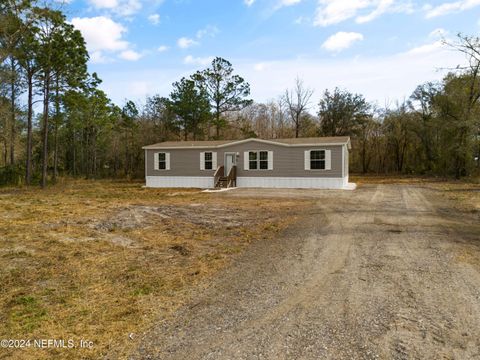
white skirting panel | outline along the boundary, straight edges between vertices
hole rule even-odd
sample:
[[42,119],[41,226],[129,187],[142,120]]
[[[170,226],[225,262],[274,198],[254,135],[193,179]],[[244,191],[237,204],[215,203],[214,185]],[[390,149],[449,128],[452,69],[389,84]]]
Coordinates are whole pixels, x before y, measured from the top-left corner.
[[146,176],[146,187],[157,188],[214,188],[214,177],[195,177],[173,176]]
[[343,178],[310,178],[302,177],[304,178],[282,177],[237,177],[237,187],[264,188],[306,188],[329,189],[343,189],[348,181]]

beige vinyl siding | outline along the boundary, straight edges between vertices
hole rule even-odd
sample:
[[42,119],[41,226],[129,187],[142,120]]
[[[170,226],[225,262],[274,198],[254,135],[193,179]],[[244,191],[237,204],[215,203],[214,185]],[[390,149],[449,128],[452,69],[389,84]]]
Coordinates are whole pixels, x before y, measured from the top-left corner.
[[[237,160],[237,177],[316,177],[337,178],[342,177],[342,163],[343,145],[334,145],[302,146],[290,147],[263,143],[252,141],[249,142],[215,149],[202,148],[186,149],[170,149],[163,151],[161,149],[151,150],[147,150],[147,176],[204,176],[209,177],[214,175],[216,169],[210,170],[200,170],[200,152],[206,152],[211,151],[216,153],[217,166],[224,166],[224,154],[227,152],[233,152],[238,153]],[[311,171],[305,170],[305,162],[304,155],[306,151],[313,149],[323,149],[331,151],[331,170]],[[270,151],[269,157],[271,157],[273,168],[268,170],[245,170],[244,159],[244,153],[250,151]],[[154,170],[154,154],[159,152],[168,152],[170,156],[170,170],[168,174],[164,172]]]

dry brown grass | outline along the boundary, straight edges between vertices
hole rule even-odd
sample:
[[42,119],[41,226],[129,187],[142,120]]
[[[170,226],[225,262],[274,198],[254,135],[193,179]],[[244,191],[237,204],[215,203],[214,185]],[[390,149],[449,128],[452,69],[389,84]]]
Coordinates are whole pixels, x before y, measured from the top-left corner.
[[412,184],[428,188],[433,190],[446,199],[452,201],[453,207],[462,212],[473,213],[480,213],[480,178],[470,178],[462,180],[457,180],[428,177],[402,176],[368,175],[364,176],[358,175],[353,175],[350,181],[358,184],[356,185],[377,184]]
[[142,189],[140,183],[74,181],[70,180],[44,191],[36,189],[0,189],[0,324],[0,339],[83,339],[93,341],[95,346],[90,350],[47,349],[11,350],[0,349],[0,358],[44,359],[49,358],[73,359],[82,358],[96,359],[108,353],[117,358],[123,358],[135,342],[128,335],[133,334],[134,339],[157,319],[167,316],[188,300],[189,290],[202,284],[254,239],[269,239],[294,220],[296,215],[309,202],[284,199],[229,199],[192,190],[170,190]]
[[359,184],[359,185],[364,184],[417,184],[437,182],[441,182],[446,180],[441,178],[416,176],[396,175],[374,175],[376,174],[358,175],[355,174],[350,176],[350,181]]
[[429,187],[439,192],[444,197],[453,202],[453,207],[460,211],[475,214],[480,214],[480,184],[476,182],[448,181],[446,182],[432,183],[428,184]]

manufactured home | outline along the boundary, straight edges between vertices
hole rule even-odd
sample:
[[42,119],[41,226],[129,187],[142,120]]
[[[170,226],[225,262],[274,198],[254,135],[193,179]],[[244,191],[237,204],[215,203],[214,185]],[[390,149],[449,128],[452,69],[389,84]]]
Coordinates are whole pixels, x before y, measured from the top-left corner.
[[348,188],[350,137],[319,137],[317,138],[299,138],[266,140],[254,138],[242,140],[164,142],[144,147],[145,157],[146,187],[168,187],[209,188],[232,187],[302,188],[343,189]]

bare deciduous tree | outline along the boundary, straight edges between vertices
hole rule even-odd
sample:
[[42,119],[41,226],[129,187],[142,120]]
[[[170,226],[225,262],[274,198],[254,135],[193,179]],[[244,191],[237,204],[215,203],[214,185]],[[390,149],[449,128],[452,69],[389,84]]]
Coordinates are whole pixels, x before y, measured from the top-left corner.
[[291,90],[287,89],[283,97],[283,100],[287,107],[287,111],[290,118],[295,128],[295,137],[298,138],[300,130],[302,115],[307,112],[309,103],[311,98],[313,94],[313,90],[305,87],[302,80],[297,77],[295,81],[295,87]]

